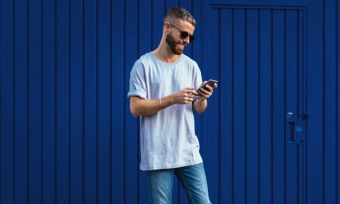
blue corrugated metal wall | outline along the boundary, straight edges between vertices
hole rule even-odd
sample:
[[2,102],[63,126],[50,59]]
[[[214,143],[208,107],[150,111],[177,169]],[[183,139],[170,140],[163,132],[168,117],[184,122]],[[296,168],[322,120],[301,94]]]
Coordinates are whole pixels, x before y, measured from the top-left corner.
[[[286,203],[331,204],[339,203],[340,186],[339,119],[339,68],[340,4],[335,0],[270,0],[178,0],[172,1],[138,0],[115,1],[107,0],[0,0],[0,91],[0,203],[147,203],[147,195],[145,175],[139,171],[138,121],[130,115],[127,94],[129,73],[134,62],[140,55],[155,48],[160,40],[164,12],[170,7],[183,6],[193,13],[198,22],[195,33],[197,39],[185,52],[199,63],[204,79],[213,78],[220,80],[220,86],[211,99],[206,113],[196,117],[197,130],[206,167],[212,203]],[[304,129],[301,143],[291,135],[292,124],[285,116],[290,111],[300,115],[308,110],[309,118],[298,122]],[[186,203],[186,195],[176,182],[174,193],[176,203]]]

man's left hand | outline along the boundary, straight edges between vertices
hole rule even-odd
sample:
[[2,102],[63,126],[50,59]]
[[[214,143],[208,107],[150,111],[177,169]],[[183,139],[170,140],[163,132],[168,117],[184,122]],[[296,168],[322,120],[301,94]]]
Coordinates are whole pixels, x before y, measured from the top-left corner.
[[204,86],[204,84],[207,82],[202,82],[201,87],[197,92],[199,93],[199,96],[198,96],[201,101],[205,101],[204,100],[209,98],[212,95],[214,87],[215,88],[217,88],[217,86],[216,82],[212,88],[209,84],[208,86],[208,84]]

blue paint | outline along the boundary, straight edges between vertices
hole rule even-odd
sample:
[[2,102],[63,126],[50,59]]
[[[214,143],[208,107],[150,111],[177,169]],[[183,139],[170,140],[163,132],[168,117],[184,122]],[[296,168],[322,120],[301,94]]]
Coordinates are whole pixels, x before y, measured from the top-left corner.
[[[210,0],[192,1],[188,0],[168,1],[145,0],[111,1],[80,0],[44,1],[39,0],[21,1],[1,0],[0,87],[1,93],[0,114],[0,203],[148,203],[145,175],[139,171],[138,122],[129,112],[129,102],[126,98],[129,74],[133,64],[139,56],[157,47],[161,36],[163,15],[168,8],[179,5],[185,7],[195,15],[198,24],[195,31],[196,41],[184,51],[200,65],[204,79],[215,78],[221,83],[209,101],[208,110],[202,115],[196,115],[196,128],[201,144],[201,151],[205,164],[211,199],[213,203],[295,204],[300,203],[317,204],[321,203],[334,204],[339,201],[340,170],[339,105],[338,58],[340,19],[339,11],[340,5],[337,1],[305,0]],[[178,203],[186,203],[186,194],[179,185],[175,182],[174,199]]]

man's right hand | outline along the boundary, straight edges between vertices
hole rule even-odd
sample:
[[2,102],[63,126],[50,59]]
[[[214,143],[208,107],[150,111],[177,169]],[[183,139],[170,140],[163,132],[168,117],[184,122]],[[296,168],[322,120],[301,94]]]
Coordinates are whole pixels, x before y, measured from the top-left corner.
[[191,88],[185,88],[174,94],[173,95],[173,100],[175,104],[189,104],[193,102],[195,96],[198,95],[197,91],[195,89]]

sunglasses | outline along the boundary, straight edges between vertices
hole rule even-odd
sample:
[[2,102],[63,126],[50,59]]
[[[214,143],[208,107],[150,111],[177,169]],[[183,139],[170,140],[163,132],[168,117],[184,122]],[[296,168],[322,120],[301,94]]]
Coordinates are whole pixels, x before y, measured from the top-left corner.
[[190,34],[189,33],[180,29],[174,25],[170,23],[171,26],[175,28],[179,31],[180,31],[180,35],[181,39],[184,39],[188,37],[189,36],[189,41],[191,44],[194,40],[196,38],[192,35],[188,35]]

